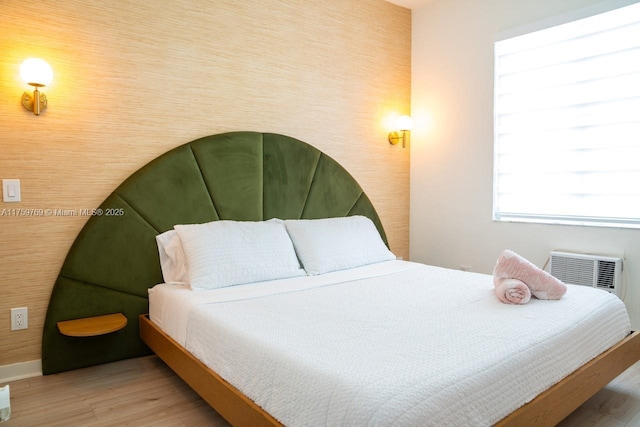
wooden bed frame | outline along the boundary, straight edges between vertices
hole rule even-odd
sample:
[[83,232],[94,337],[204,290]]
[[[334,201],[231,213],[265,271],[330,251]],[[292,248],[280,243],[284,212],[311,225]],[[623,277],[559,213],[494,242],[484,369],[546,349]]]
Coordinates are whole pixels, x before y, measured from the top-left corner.
[[[630,366],[640,359],[640,332],[633,333],[538,396],[497,423],[498,427],[513,426],[523,427],[530,426],[549,426],[557,424]],[[282,426],[279,422],[230,384],[196,358],[154,324],[147,315],[140,315],[140,337],[156,354],[222,416],[234,426]]]
[[[157,235],[179,224],[195,224],[218,220],[261,221],[272,218],[307,219],[363,215],[371,218],[386,244],[386,235],[380,219],[372,203],[356,180],[335,160],[305,142],[284,135],[253,132],[230,132],[201,138],[175,148],[148,163],[120,184],[100,206],[100,212],[115,212],[115,215],[94,215],[88,220],[71,247],[52,291],[43,330],[42,353],[43,373],[48,374],[149,354],[149,347],[227,420],[237,426],[281,425],[278,421],[193,356],[155,326],[144,313],[148,313],[148,289],[163,281],[156,240]],[[501,426],[551,425],[557,423],[640,358],[640,336],[635,332],[497,424]],[[122,328],[112,333],[80,339],[61,334],[57,323],[73,319],[90,318],[119,312]]]

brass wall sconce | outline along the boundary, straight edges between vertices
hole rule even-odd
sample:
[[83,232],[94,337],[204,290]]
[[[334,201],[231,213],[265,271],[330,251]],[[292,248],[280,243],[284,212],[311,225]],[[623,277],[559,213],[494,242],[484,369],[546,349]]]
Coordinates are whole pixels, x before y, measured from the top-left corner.
[[41,93],[38,88],[43,87],[51,83],[53,76],[53,72],[50,66],[43,60],[35,58],[29,58],[23,62],[20,68],[20,73],[23,80],[29,85],[34,87],[34,93],[24,92],[21,101],[24,108],[38,115],[47,108],[47,99],[45,94]]
[[[389,133],[388,138],[390,144],[395,145],[402,140],[402,147],[406,149],[406,143],[409,137],[409,134],[412,128],[412,119],[408,116],[404,115],[397,118],[396,125],[398,131],[393,131]],[[401,135],[397,132],[401,132]]]

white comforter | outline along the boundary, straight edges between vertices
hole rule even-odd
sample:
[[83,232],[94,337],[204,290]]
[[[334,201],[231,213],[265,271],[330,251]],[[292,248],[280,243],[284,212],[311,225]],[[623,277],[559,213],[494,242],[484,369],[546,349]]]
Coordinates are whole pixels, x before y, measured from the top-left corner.
[[150,318],[188,350],[285,425],[290,426],[485,426],[495,423],[627,335],[631,327],[623,302],[613,295],[593,288],[571,286],[560,301],[533,300],[527,305],[504,305],[494,296],[491,276],[445,269],[401,261],[390,261],[347,271],[199,292],[172,285],[159,285],[150,291]]

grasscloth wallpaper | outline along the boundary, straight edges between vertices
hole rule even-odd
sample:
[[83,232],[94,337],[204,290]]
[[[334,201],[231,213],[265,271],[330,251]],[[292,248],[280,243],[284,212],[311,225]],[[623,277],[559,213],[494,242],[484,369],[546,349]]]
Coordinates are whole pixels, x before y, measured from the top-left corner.
[[[410,113],[411,11],[380,0],[325,0],[317,3],[304,0],[167,0],[149,1],[53,0],[45,2],[3,0],[0,13],[0,178],[19,178],[22,185],[22,203],[0,203],[0,366],[39,359],[43,319],[54,280],[69,248],[88,216],[16,214],[15,209],[48,209],[72,212],[95,208],[127,176],[163,152],[201,136],[235,130],[283,133],[306,141],[339,161],[360,183],[378,209],[393,251],[400,256],[409,256],[409,151],[385,142],[394,115]],[[19,66],[28,57],[42,57],[54,68],[54,82],[43,90],[49,100],[49,109],[37,118],[22,108],[19,97],[28,87],[19,78]],[[10,332],[10,307],[29,307],[29,330]]]

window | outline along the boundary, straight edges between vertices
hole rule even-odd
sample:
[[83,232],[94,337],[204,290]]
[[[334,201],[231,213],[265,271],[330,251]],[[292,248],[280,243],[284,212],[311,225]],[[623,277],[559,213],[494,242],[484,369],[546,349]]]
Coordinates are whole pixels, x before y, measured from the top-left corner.
[[615,226],[640,228],[640,3],[558,26],[504,40],[495,43],[495,105],[494,220]]

